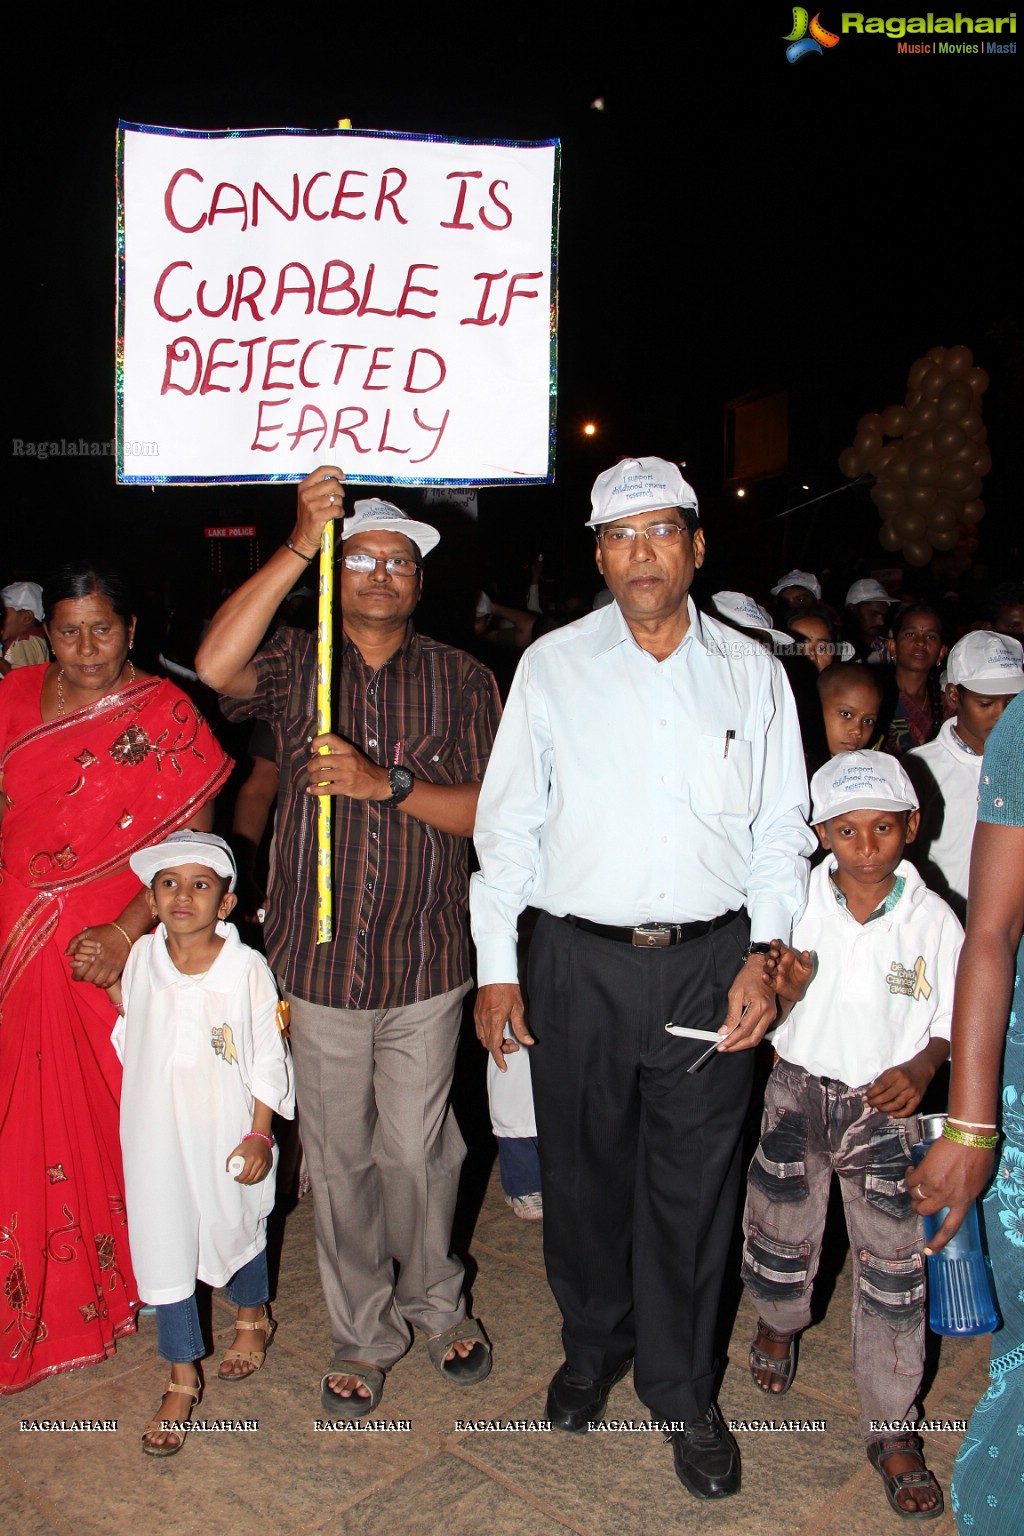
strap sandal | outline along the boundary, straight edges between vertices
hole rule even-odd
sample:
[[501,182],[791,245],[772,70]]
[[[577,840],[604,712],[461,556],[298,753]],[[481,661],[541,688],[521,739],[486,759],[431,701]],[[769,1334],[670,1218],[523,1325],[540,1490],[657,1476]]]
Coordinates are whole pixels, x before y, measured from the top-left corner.
[[[235,1331],[252,1331],[261,1332],[265,1335],[263,1349],[246,1351],[235,1348],[227,1350],[222,1360],[217,1375],[220,1381],[237,1383],[248,1379],[262,1367],[278,1324],[270,1316],[267,1306],[263,1303],[263,1318],[253,1321],[235,1320]],[[251,1369],[238,1373],[226,1371],[225,1367],[235,1361],[240,1361],[249,1365]]]
[[[329,1416],[336,1418],[361,1418],[373,1411],[379,1405],[386,1375],[383,1369],[358,1362],[342,1360],[321,1380],[321,1403],[324,1410]],[[362,1397],[355,1390],[347,1398],[329,1386],[330,1378],[338,1376],[349,1376],[368,1389],[370,1396]]]
[[[490,1372],[492,1363],[491,1346],[477,1319],[465,1318],[442,1333],[426,1340],[430,1360],[441,1376],[452,1383],[462,1386],[474,1385],[486,1378]],[[465,1357],[457,1353],[450,1359],[445,1358],[457,1343],[469,1343],[474,1347]]]
[[[143,1454],[156,1457],[167,1457],[177,1454],[182,1448],[188,1435],[183,1431],[165,1429],[165,1423],[179,1423],[183,1421],[156,1417],[147,1424],[141,1438]],[[185,1420],[191,1417],[192,1408],[200,1401],[202,1390],[202,1384],[197,1374],[195,1387],[169,1380],[163,1390],[164,1397],[170,1393],[181,1393],[189,1395],[192,1400]],[[146,1442],[151,1434],[172,1434],[175,1438],[175,1443],[167,1445],[153,1445]]]
[[[749,1367],[755,1386],[766,1395],[781,1396],[788,1392],[795,1376],[799,1333],[785,1333],[776,1331],[759,1317],[757,1326],[758,1332],[750,1347],[749,1358]],[[759,1345],[759,1339],[788,1346],[786,1354],[780,1357],[769,1356]],[[759,1372],[768,1374],[769,1380],[766,1386],[758,1376]]]
[[[920,1438],[916,1434],[900,1437],[877,1440],[867,1446],[868,1459],[882,1477],[888,1502],[892,1510],[903,1519],[924,1520],[938,1518],[944,1511],[944,1501],[942,1492],[934,1476],[925,1466]],[[919,1508],[909,1509],[900,1503],[898,1496],[901,1491],[916,1491],[928,1489],[938,1495],[932,1508],[923,1509]],[[881,1464],[896,1453],[908,1454],[917,1457],[920,1469],[890,1475]]]

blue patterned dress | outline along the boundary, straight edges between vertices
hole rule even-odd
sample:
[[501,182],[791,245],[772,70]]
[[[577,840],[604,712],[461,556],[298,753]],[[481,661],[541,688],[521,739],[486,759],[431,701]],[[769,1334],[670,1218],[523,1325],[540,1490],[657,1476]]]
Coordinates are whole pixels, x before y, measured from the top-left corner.
[[[1018,949],[1015,985],[1005,1048],[1002,1100],[1002,1148],[996,1176],[982,1206],[1002,1326],[993,1336],[989,1388],[977,1404],[956,1461],[951,1494],[958,1530],[976,1536],[1017,1536],[1024,1526],[1024,982],[1024,937]],[[980,784],[979,820],[987,823],[1024,826],[1024,697],[1021,693],[1008,708],[987,742]]]

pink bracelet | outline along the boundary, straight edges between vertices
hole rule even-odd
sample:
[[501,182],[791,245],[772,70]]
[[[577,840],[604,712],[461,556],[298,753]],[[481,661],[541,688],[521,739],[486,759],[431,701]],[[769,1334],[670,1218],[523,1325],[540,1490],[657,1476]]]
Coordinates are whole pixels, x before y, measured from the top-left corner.
[[265,1143],[273,1151],[273,1139],[269,1134],[253,1131],[245,1134],[242,1139],[259,1139]]

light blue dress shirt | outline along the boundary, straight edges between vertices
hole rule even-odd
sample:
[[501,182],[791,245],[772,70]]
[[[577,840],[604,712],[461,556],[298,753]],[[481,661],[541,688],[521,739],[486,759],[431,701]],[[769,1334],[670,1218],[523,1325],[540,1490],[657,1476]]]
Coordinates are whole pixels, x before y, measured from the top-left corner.
[[817,844],[806,823],[808,796],[800,733],[792,695],[780,665],[752,637],[699,613],[689,599],[690,628],[677,650],[661,663],[637,644],[616,603],[536,641],[522,657],[483,780],[474,834],[481,871],[471,881],[471,913],[480,985],[516,981],[516,919],[526,905],[613,925],[707,920],[746,905],[753,939],[788,938],[805,902],[809,855]]

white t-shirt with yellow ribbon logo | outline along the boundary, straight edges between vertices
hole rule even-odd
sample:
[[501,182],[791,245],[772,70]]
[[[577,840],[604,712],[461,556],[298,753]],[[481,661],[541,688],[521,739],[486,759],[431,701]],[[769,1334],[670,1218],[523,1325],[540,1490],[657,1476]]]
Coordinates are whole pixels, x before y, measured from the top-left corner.
[[835,896],[827,859],[811,873],[807,907],[794,928],[793,947],[817,953],[817,968],[802,1002],[796,1004],[773,1040],[779,1056],[817,1076],[834,1077],[852,1087],[868,1086],[882,1071],[912,1059],[934,1037],[949,1039],[956,965],[963,938],[961,925],[948,905],[925,886],[916,870],[904,859],[894,871],[903,888],[894,904],[888,902],[861,925]]

